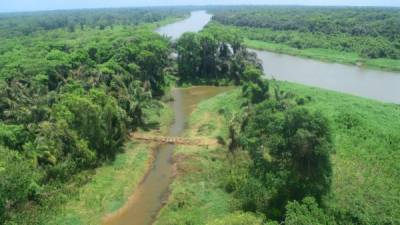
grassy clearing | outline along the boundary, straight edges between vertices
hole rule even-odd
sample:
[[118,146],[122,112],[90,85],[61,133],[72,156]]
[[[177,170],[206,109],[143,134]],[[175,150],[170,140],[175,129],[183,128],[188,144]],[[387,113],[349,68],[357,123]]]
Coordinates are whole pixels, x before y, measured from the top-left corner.
[[314,48],[308,49],[299,49],[291,47],[287,45],[274,43],[255,40],[245,39],[245,44],[247,47],[261,50],[265,50],[278,53],[282,53],[297,56],[301,56],[303,57],[317,59],[325,61],[331,61],[346,64],[356,64],[363,60],[355,53],[342,52],[335,50]]
[[[400,105],[387,104],[354,96],[286,82],[278,82],[284,90],[292,92],[300,96],[311,96],[312,100],[305,105],[308,109],[322,112],[329,119],[332,130],[336,151],[333,157],[334,174],[332,192],[327,198],[326,202],[329,210],[346,212],[345,216],[357,218],[361,224],[400,224],[400,154]],[[224,149],[210,149],[186,147],[176,149],[176,159],[178,163],[178,176],[172,187],[172,193],[169,203],[162,211],[156,225],[187,224],[206,224],[217,218],[229,217],[233,211],[237,210],[234,198],[225,192],[222,186],[222,182],[227,164]],[[240,103],[240,88],[202,102],[191,116],[187,136],[208,136],[212,137],[221,136],[226,138],[227,132],[225,122],[218,112],[222,109],[232,112],[239,109]]]
[[382,220],[390,224],[400,224],[400,173],[400,158],[399,154],[400,148],[400,105],[386,104],[349,95],[304,86],[286,82],[281,82],[282,88],[304,96],[311,96],[313,100],[305,105],[312,110],[319,111],[326,115],[332,127],[334,140],[336,147],[336,153],[333,158],[334,168],[334,178],[332,190],[332,194],[328,200],[328,205],[337,210],[344,210],[360,218],[367,224],[381,224]]
[[[130,141],[127,145],[124,153],[118,155],[115,161],[108,165],[98,168],[94,177],[88,184],[81,188],[77,196],[64,205],[60,215],[56,216],[54,220],[50,224],[101,224],[101,220],[104,215],[115,211],[122,207],[144,176],[148,168],[149,163],[151,159],[151,153],[150,149],[154,148],[157,144],[140,144]],[[172,112],[168,107],[164,107],[160,114],[153,111],[147,113],[148,117],[148,121],[156,122],[160,122],[160,132],[166,132],[173,117]]]
[[[42,205],[35,205],[29,206],[21,213],[17,214],[5,224],[33,224],[66,225],[78,225],[101,224],[101,220],[104,215],[114,211],[122,206],[146,172],[148,163],[151,156],[151,152],[148,145],[138,144],[131,141],[126,144],[125,152],[117,155],[116,159],[111,163],[102,166],[92,171],[75,175],[72,181],[58,193],[45,200]],[[85,184],[78,184],[83,175],[85,178]],[[68,188],[71,184],[73,188]]]
[[369,59],[371,60],[366,60],[364,63],[365,66],[373,68],[377,68],[382,69],[396,71],[400,71],[400,60],[388,59]]
[[171,187],[172,191],[168,205],[162,211],[156,223],[158,225],[187,224],[204,224],[208,221],[219,218],[229,212],[231,207],[231,198],[222,188],[219,181],[221,177],[224,164],[224,155],[221,149],[209,149],[197,147],[181,147],[176,149],[177,153],[174,157],[177,163],[177,168],[178,176]]
[[186,132],[186,136],[193,136],[200,135],[215,138],[219,136],[226,138],[228,134],[228,128],[227,128],[223,117],[219,115],[219,111],[222,110],[233,113],[239,110],[240,106],[239,104],[235,104],[240,98],[241,93],[236,89],[232,90],[234,91],[229,91],[202,102],[198,105],[196,109],[192,114],[189,119],[189,127]]
[[140,181],[146,172],[148,163],[151,156],[151,152],[148,145],[138,144],[131,142],[127,144],[126,152],[117,156],[116,160],[112,164],[101,167],[97,169],[95,174],[91,181],[80,189],[76,196],[70,196],[74,197],[64,205],[59,215],[55,215],[54,219],[47,224],[100,224],[103,215],[114,211],[123,206],[127,198],[132,194],[132,190]]

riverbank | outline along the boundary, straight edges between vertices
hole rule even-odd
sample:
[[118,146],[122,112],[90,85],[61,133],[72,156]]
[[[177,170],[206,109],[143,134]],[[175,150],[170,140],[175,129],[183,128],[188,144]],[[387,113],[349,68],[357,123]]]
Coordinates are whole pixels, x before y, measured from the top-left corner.
[[[227,172],[228,162],[226,152],[224,146],[196,147],[183,146],[175,148],[174,159],[177,169],[177,176],[174,182],[171,186],[171,194],[167,204],[161,211],[155,225],[185,224],[190,224],[194,225],[203,224],[219,219],[230,213],[232,209],[234,199],[231,195],[225,192],[223,185],[223,178]],[[225,103],[229,107],[235,107],[231,110],[238,110],[237,105],[232,103],[239,97],[237,91],[230,91],[207,100],[200,103],[190,117],[184,137],[201,137],[214,138],[221,137],[226,140],[228,132],[223,116],[217,112]]]
[[[27,118],[25,124],[13,121],[23,129],[14,132],[22,139],[16,151],[35,174],[18,184],[20,174],[17,168],[8,183],[1,182],[0,215],[0,224],[17,224],[100,224],[103,216],[119,208],[123,204],[146,173],[151,160],[153,145],[139,144],[128,138],[129,129],[150,128],[158,128],[158,123],[171,120],[156,114],[169,115],[166,105],[160,113],[161,101],[147,94],[154,89],[142,90],[143,83],[139,78],[130,76],[135,73],[127,68],[127,62],[138,62],[131,58],[124,62],[115,60],[115,55],[127,54],[131,51],[131,57],[146,48],[149,54],[154,51],[144,46],[157,40],[159,61],[168,57],[169,42],[152,31],[156,28],[188,17],[188,13],[173,13],[169,10],[167,15],[158,14],[152,19],[137,20],[137,24],[111,24],[105,27],[88,26],[74,30],[57,29],[35,32],[20,39],[16,38],[8,38],[5,47],[13,48],[13,42],[21,44],[21,52],[12,57],[24,67],[40,72],[41,76],[44,80],[51,76],[51,68],[59,67],[47,60],[54,51],[60,54],[56,58],[62,60],[64,77],[68,77],[68,82],[58,84],[51,93],[58,99],[49,104],[45,101],[36,102],[28,96],[29,102],[25,109],[43,108],[44,116],[36,120],[24,115],[20,118]],[[114,84],[114,79],[121,79],[121,73],[128,78],[115,87],[122,92],[112,92],[101,80],[95,88],[89,76],[97,76],[100,70],[108,74],[108,82]],[[36,94],[36,98],[46,99],[49,94],[47,81],[36,86],[47,90]],[[164,73],[157,72],[161,80],[153,80],[161,87],[167,89],[163,79]],[[54,116],[57,112],[68,112],[70,119]],[[73,89],[64,90],[63,86],[70,82],[76,84]],[[48,149],[44,153],[51,161],[42,160],[41,147]],[[3,57],[2,64],[7,65],[10,57]],[[32,82],[28,72],[21,76]],[[136,66],[140,73],[145,73],[146,69]],[[52,46],[42,51],[41,44]],[[85,78],[74,76],[78,73],[85,74]],[[12,87],[9,91],[17,92],[19,88]],[[0,171],[3,179],[8,172]],[[82,115],[82,109],[88,109],[87,114]],[[159,66],[163,70],[169,62]],[[14,99],[17,104],[22,104],[20,99]],[[153,12],[147,12],[146,15],[153,17]],[[56,105],[61,106],[60,111],[55,110]],[[22,144],[26,144],[30,147],[22,149]],[[167,18],[156,23],[157,18]],[[57,43],[63,43],[60,51]],[[6,192],[11,193],[8,197],[3,197]],[[45,126],[49,133],[43,134]],[[17,192],[17,187],[21,189],[24,193]],[[122,47],[126,41],[130,45]],[[8,56],[16,52],[9,51]],[[98,71],[89,75],[89,71]],[[161,126],[169,127],[169,123]],[[127,50],[120,54],[121,49]],[[88,51],[93,53],[90,58]],[[8,143],[2,142],[2,147]]]
[[316,88],[285,82],[279,82],[284,90],[290,91],[303,96],[311,96],[311,101],[306,104],[307,108],[324,114],[329,119],[336,149],[336,153],[333,158],[334,175],[333,179],[332,192],[327,202],[328,208],[335,212],[340,212],[357,219],[362,224],[381,224],[383,220],[390,224],[400,223],[400,201],[398,193],[400,193],[400,158],[398,154],[400,150],[400,140],[400,105],[389,104]]
[[355,65],[367,68],[373,69],[377,69],[389,71],[400,71],[400,60],[386,59],[366,59],[361,57],[356,53],[343,52],[334,50],[313,48],[307,49],[299,49],[288,46],[287,45],[274,43],[255,40],[245,39],[244,44],[249,48],[260,50],[264,50],[277,53],[285,54],[324,61],[327,62],[332,62],[344,64]]
[[[61,187],[54,195],[50,196],[43,202],[39,205],[26,206],[22,213],[15,214],[6,224],[32,224],[65,225],[78,225],[101,224],[104,215],[114,212],[123,206],[143,178],[147,172],[152,160],[152,153],[151,149],[155,148],[156,144],[142,144],[129,139],[124,148],[124,152],[117,155],[115,160],[97,168],[91,171],[87,171],[76,175],[72,178],[70,183]],[[161,133],[166,133],[173,118],[173,114],[170,107],[165,105],[159,113],[153,111],[149,112],[148,123],[159,123]]]
[[[327,198],[326,203],[328,210],[334,214],[348,217],[358,221],[362,224],[378,224],[385,220],[390,224],[397,224],[400,220],[400,211],[398,195],[400,191],[399,174],[400,159],[398,156],[400,136],[398,132],[400,128],[400,106],[393,104],[388,104],[336,92],[285,82],[278,82],[282,89],[312,99],[304,106],[311,110],[322,112],[329,120],[336,150],[333,159],[334,176],[331,194]],[[224,186],[224,182],[229,164],[226,147],[210,148],[194,148],[185,147],[177,149],[174,156],[178,166],[178,176],[172,186],[172,193],[168,203],[160,214],[156,225],[179,224],[225,224],[220,222],[235,215],[245,221],[250,221],[254,224],[260,224],[261,217],[257,217],[251,214],[235,213],[239,208],[234,197],[227,193]],[[211,137],[221,137],[226,140],[227,134],[227,124],[220,112],[235,112],[240,105],[240,88],[234,90],[203,102],[191,116],[187,136],[196,136],[205,135]]]
[[156,22],[148,24],[147,25],[149,29],[154,30],[161,27],[178,22],[186,19],[190,17],[190,13],[188,13],[183,16],[179,17],[171,17],[163,20],[159,22]]
[[237,34],[244,39],[244,43],[246,47],[261,50],[301,57],[319,60],[326,62],[331,62],[358,66],[371,69],[390,71],[400,71],[400,60],[385,58],[371,59],[362,57],[357,52],[346,52],[337,50],[321,48],[314,48],[298,49],[285,44],[281,44],[277,42],[269,42],[262,40],[264,31],[266,35],[275,33],[271,30],[260,28],[239,27],[228,25],[224,25],[217,22],[213,21],[205,29],[223,30],[225,34]]

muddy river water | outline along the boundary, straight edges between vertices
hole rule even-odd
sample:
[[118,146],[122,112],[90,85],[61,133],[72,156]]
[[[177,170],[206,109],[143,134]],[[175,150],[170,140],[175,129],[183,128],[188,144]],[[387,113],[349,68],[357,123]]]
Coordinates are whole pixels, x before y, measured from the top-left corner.
[[[166,144],[157,147],[154,153],[154,158],[151,169],[125,205],[115,213],[106,217],[103,224],[106,225],[148,225],[152,224],[161,208],[168,198],[169,186],[172,182],[174,174],[173,169],[173,153],[174,145]],[[171,104],[174,114],[174,121],[169,130],[168,136],[180,136],[184,130],[187,119],[190,114],[195,108],[198,103],[204,100],[223,92],[227,91],[230,87],[220,87],[199,86],[188,88],[181,88],[172,90],[172,95],[175,99]]]
[[[107,216],[104,220],[103,225],[149,225],[153,223],[159,211],[168,198],[169,187],[172,182],[174,173],[172,160],[174,145],[168,144],[157,146],[154,152],[154,158],[151,169],[149,171],[128,201],[122,208],[115,213]],[[174,121],[169,130],[168,136],[179,136],[184,131],[186,120],[197,104],[201,101],[216,95],[227,90],[227,87],[220,87],[198,86],[198,87],[174,89],[171,94],[175,100],[170,104],[174,112]],[[191,13],[190,17],[182,21],[162,27],[157,30],[158,33],[172,37],[174,39],[178,38],[185,32],[196,32],[202,29],[211,19],[211,15],[207,14],[203,11],[196,11]]]
[[[331,63],[282,54],[279,54],[266,51],[252,50],[257,53],[258,57],[262,62],[264,68],[264,72],[268,78],[272,77],[278,80],[283,80],[336,91],[350,94],[391,103],[400,103],[400,72],[391,72],[368,69],[352,65],[344,65],[336,63]],[[188,19],[163,27],[158,30],[159,33],[175,38],[179,37],[182,33],[189,31],[199,31],[210,21],[212,16],[205,11],[194,11]]]
[[252,50],[257,53],[258,58],[261,59],[265,73],[268,78],[274,78],[278,80],[283,80],[336,91],[391,103],[400,103],[400,73],[375,70],[368,69],[350,65],[346,65],[335,63],[330,63],[281,54],[264,51]]

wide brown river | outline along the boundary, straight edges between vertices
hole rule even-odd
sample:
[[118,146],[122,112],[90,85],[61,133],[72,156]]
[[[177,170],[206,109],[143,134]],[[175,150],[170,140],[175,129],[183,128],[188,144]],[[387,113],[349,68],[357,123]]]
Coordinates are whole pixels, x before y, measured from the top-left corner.
[[258,57],[262,60],[264,71],[268,78],[274,78],[278,80],[283,80],[336,91],[391,103],[400,103],[400,73],[374,70],[362,68],[355,66],[324,62],[292,56],[256,50],[251,50],[257,53]]
[[[264,72],[268,78],[272,77],[278,80],[283,80],[336,91],[372,99],[393,103],[400,103],[400,72],[389,72],[362,68],[355,66],[323,62],[316,60],[309,59],[264,51],[252,50],[257,53],[258,57],[263,61]],[[200,31],[210,20],[212,16],[204,11],[196,11],[191,14],[190,18],[180,22],[160,28],[157,32],[175,38],[179,37],[183,33],[189,31]]]

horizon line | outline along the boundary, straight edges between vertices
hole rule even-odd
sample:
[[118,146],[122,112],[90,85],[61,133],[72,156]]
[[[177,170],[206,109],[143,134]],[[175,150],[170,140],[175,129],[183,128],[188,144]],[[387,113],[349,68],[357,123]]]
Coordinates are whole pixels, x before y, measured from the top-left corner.
[[372,8],[400,8],[400,6],[378,5],[330,5],[308,4],[214,4],[208,4],[200,5],[202,4],[191,5],[178,4],[174,5],[149,5],[127,6],[122,6],[100,7],[82,7],[60,8],[48,9],[26,10],[18,10],[14,11],[10,10],[2,11],[0,8],[0,14],[15,13],[25,13],[42,12],[63,11],[86,10],[112,9],[123,9],[146,8],[163,8],[184,7],[192,7],[196,8],[207,7],[214,7],[239,6],[237,7],[244,6],[283,6],[296,7],[294,6],[301,7],[349,7]]

